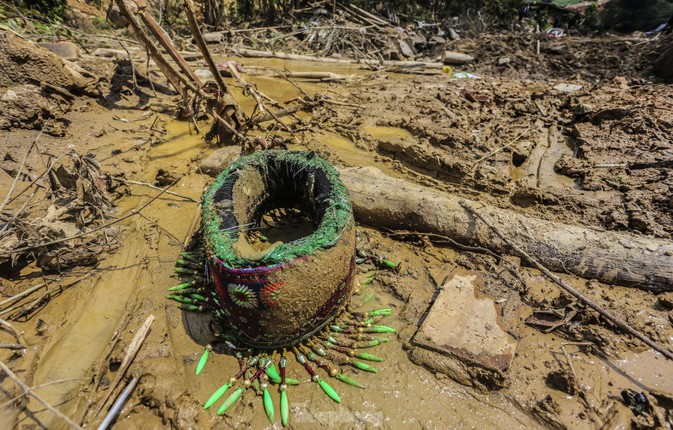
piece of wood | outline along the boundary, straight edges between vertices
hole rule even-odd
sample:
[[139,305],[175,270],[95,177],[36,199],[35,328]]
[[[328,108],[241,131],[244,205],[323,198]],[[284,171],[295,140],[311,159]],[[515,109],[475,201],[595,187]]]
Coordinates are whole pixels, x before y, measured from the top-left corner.
[[442,59],[442,63],[446,65],[463,65],[474,61],[474,57],[470,56],[470,55],[454,51],[448,51],[448,50],[444,52]]
[[[563,224],[540,219],[514,211],[485,205],[479,210],[506,236],[512,238],[518,247],[537,258],[540,263],[551,270],[558,272],[569,272],[588,279],[596,279],[605,283],[636,287],[653,291],[673,291],[673,243],[665,240],[636,235]],[[464,244],[481,246],[502,254],[510,251],[510,246],[501,239],[489,228],[482,223],[477,223],[474,216],[461,205],[459,197],[388,176],[374,167],[342,168],[340,177],[350,192],[356,218],[361,223],[393,229],[404,229],[419,232],[440,234]]]
[[116,388],[125,375],[126,371],[135,358],[138,352],[141,348],[149,332],[155,318],[153,314],[150,314],[142,325],[138,330],[128,347],[125,355],[117,372],[117,376],[113,383],[111,384],[107,395],[94,415],[94,417],[98,415],[102,409],[106,406]]
[[272,51],[261,51],[241,48],[231,50],[235,54],[243,57],[256,58],[274,58],[297,61],[321,62],[343,64],[365,64],[374,66],[395,67],[417,67],[436,68],[441,69],[443,65],[441,62],[404,61],[396,61],[392,60],[386,61],[359,59],[361,60],[351,60],[326,57],[320,57]]

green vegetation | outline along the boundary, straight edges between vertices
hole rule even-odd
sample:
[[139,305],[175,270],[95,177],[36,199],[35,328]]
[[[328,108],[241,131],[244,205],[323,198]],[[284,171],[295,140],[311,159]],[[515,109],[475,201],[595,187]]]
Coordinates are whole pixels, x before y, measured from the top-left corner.
[[662,23],[666,23],[673,15],[673,0],[611,0],[606,6],[601,16],[603,28],[610,29],[622,32],[643,31],[652,30]]
[[34,15],[33,18],[46,18],[47,20],[58,21],[62,21],[64,18],[67,5],[67,0],[21,0],[19,1],[15,1],[16,6]]

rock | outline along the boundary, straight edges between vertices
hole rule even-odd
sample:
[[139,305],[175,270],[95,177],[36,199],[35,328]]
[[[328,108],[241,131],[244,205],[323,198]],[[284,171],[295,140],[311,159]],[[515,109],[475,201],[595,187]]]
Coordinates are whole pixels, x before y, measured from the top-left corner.
[[48,42],[38,43],[38,45],[63,58],[69,60],[73,60],[79,58],[80,54],[78,46],[71,42],[62,41],[64,42],[55,42],[57,43]]
[[500,66],[505,66],[510,64],[511,62],[511,58],[507,57],[501,57],[497,60],[497,64]]
[[446,39],[445,38],[440,36],[435,35],[433,36],[432,36],[428,42],[428,44],[430,47],[434,46],[438,44],[444,44],[446,43]]
[[556,85],[552,88],[554,89],[561,92],[568,93],[572,93],[582,89],[582,85],[572,84],[561,83]]
[[93,51],[92,55],[100,57],[115,58],[122,58],[127,57],[128,54],[123,50],[112,49],[106,48],[98,48]]
[[459,40],[460,38],[460,37],[456,31],[451,28],[448,31],[448,35],[450,40]]
[[416,34],[416,35],[411,36],[408,41],[408,42],[416,51],[423,50],[427,47],[427,40],[424,36],[420,34]]
[[500,388],[506,385],[505,373],[509,367],[513,358],[517,342],[499,326],[494,302],[489,298],[476,298],[474,289],[481,281],[476,273],[457,270],[449,281],[445,283],[422,325],[412,341],[414,347],[411,357],[414,361],[447,375],[458,382],[482,389]]
[[398,42],[399,42],[400,52],[401,50],[402,55],[408,58],[411,58],[415,56],[414,52],[406,41],[400,39]]
[[240,156],[240,152],[241,150],[239,146],[227,146],[214,151],[214,152],[204,159],[199,164],[199,169],[201,173],[214,177],[218,175],[225,167]]
[[443,64],[448,65],[462,65],[473,61],[474,59],[473,57],[467,54],[462,53],[454,51],[445,51],[443,55],[442,60]]
[[402,58],[400,54],[397,50],[393,49],[389,49],[385,51],[384,51],[382,55],[385,60],[389,60],[398,61],[402,60]]
[[204,32],[203,37],[206,43],[219,43],[223,42],[224,38],[224,34],[221,32],[211,32],[209,33],[205,33]]

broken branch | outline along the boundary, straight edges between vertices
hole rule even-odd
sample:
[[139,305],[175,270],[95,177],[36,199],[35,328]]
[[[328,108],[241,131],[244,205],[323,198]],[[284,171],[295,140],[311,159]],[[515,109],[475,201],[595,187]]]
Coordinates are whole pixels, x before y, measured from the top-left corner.
[[491,229],[494,233],[517,253],[521,257],[534,267],[539,270],[564,290],[595,311],[612,323],[641,341],[670,360],[673,360],[673,353],[662,346],[653,341],[643,333],[630,326],[628,323],[612,314],[562,280],[540,263],[533,257],[507,238],[501,231],[474,208],[463,199],[458,203],[474,216],[479,219]]

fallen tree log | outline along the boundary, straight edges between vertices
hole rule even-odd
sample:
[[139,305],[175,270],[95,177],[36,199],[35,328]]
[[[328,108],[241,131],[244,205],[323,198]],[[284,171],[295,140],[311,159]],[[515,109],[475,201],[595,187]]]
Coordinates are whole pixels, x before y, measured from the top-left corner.
[[443,63],[439,62],[403,61],[398,61],[392,60],[386,61],[359,59],[361,60],[353,60],[325,57],[320,57],[272,51],[263,51],[240,48],[230,50],[235,54],[242,57],[255,58],[272,58],[299,61],[321,62],[343,64],[364,64],[372,66],[397,67],[420,67],[440,69],[443,67]]
[[[506,237],[549,269],[559,272],[569,272],[584,278],[595,279],[605,283],[642,288],[655,292],[673,291],[673,243],[664,240],[564,224],[543,220],[513,211],[470,202],[476,208],[495,225]],[[478,245],[502,254],[511,252],[510,247],[487,226],[478,220],[459,203],[465,199],[388,176],[374,167],[342,168],[340,176],[350,192],[356,218],[362,223],[394,229],[412,230],[417,232],[441,234],[464,244]]]

